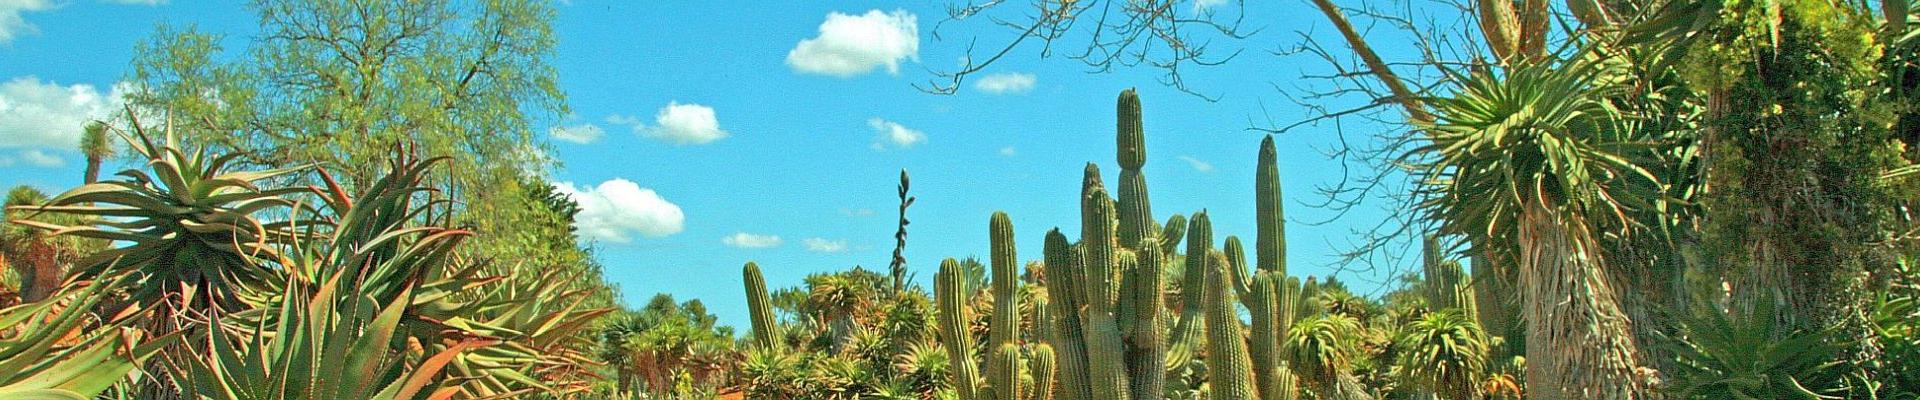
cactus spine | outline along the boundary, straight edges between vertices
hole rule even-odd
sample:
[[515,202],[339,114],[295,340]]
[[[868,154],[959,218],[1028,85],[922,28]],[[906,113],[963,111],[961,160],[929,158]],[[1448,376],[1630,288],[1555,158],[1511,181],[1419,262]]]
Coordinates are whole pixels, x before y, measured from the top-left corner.
[[1258,398],[1255,393],[1253,378],[1253,367],[1235,308],[1235,296],[1229,282],[1230,277],[1225,256],[1217,251],[1204,255],[1193,255],[1205,258],[1210,270],[1205,288],[1206,316],[1206,334],[1208,341],[1208,370],[1211,399],[1222,400],[1252,400]]
[[1086,169],[1082,195],[1082,237],[1079,255],[1085,282],[1090,284],[1090,290],[1085,292],[1084,327],[1087,346],[1089,375],[1093,399],[1126,399],[1130,397],[1121,328],[1117,320],[1116,305],[1119,288],[1116,276],[1117,259],[1113,204],[1102,184],[1097,166],[1089,163]]
[[1119,229],[1117,233],[1121,246],[1131,249],[1139,249],[1141,240],[1152,233],[1152,221],[1151,207],[1145,179],[1141,170],[1146,160],[1140,101],[1134,90],[1129,89],[1122,92],[1118,99],[1116,136],[1117,160],[1121,168],[1118,195]]
[[1272,136],[1268,135],[1261,143],[1258,158],[1256,177],[1256,245],[1258,269],[1265,271],[1273,271],[1283,274],[1287,274],[1284,223],[1284,213],[1277,164],[1277,157]]
[[1033,388],[1029,397],[1033,400],[1051,400],[1055,389],[1056,357],[1052,347],[1044,343],[1033,344],[1029,370],[1032,376]]
[[1020,382],[1020,349],[1018,345],[1009,343],[999,345],[994,353],[989,365],[989,379],[994,390],[996,400],[1023,400]]
[[743,277],[748,302],[754,342],[758,346],[763,349],[773,349],[775,345],[775,323],[771,309],[771,304],[763,276],[758,266],[752,262],[747,262],[743,268]]
[[950,258],[943,260],[935,279],[935,288],[937,300],[940,341],[947,351],[954,390],[961,400],[979,400],[976,393],[977,371],[970,353],[973,341],[967,326],[970,319],[967,315],[966,302],[971,290],[967,288],[963,270],[957,261]]
[[1052,333],[1048,338],[1056,352],[1059,366],[1058,385],[1054,395],[1061,400],[1093,400],[1089,381],[1088,350],[1083,322],[1080,316],[1084,300],[1080,269],[1073,255],[1075,251],[1066,238],[1057,228],[1046,233],[1043,251],[1049,277],[1047,284],[1050,312],[1055,317],[1047,321],[1053,324]]

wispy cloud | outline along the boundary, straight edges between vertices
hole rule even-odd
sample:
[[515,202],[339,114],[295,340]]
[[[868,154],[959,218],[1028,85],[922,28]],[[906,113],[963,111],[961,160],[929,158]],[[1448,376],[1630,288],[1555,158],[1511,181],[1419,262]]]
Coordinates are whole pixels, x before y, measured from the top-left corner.
[[744,232],[739,232],[721,239],[724,245],[739,248],[770,248],[779,246],[784,243],[783,239],[776,235],[767,235],[755,234]]
[[583,123],[579,124],[566,126],[555,126],[549,129],[549,135],[556,140],[579,144],[586,144],[594,142],[598,140],[603,136],[604,132],[599,126],[591,123]]
[[1186,162],[1196,171],[1204,173],[1213,171],[1214,169],[1213,165],[1205,161],[1189,156],[1182,155],[1177,158]]
[[20,165],[45,168],[52,168],[64,165],[64,160],[57,155],[49,153],[40,149],[26,149],[13,154],[0,154],[0,167],[11,167],[16,165]]
[[868,125],[878,134],[878,138],[873,147],[879,149],[889,146],[897,148],[909,148],[927,141],[927,136],[924,132],[909,128],[901,124],[876,117],[868,119]]
[[830,240],[822,238],[809,238],[802,241],[808,251],[830,253],[845,252],[848,248],[848,243],[844,240]]
[[22,35],[36,33],[38,28],[25,20],[22,14],[27,12],[44,11],[54,7],[51,1],[44,0],[0,0],[0,44],[5,44]]
[[1034,74],[1020,73],[995,73],[981,77],[974,81],[974,87],[979,90],[995,94],[1015,94],[1028,92],[1035,86],[1036,78]]
[[998,153],[1002,156],[1006,156],[1010,157],[1017,154],[1017,149],[1012,146],[1006,146],[999,149]]
[[70,149],[77,145],[85,124],[90,121],[108,118],[121,109],[122,97],[130,90],[130,85],[120,84],[105,92],[94,86],[85,84],[63,85],[49,81],[43,81],[33,76],[22,76],[0,84],[0,149],[13,148]]

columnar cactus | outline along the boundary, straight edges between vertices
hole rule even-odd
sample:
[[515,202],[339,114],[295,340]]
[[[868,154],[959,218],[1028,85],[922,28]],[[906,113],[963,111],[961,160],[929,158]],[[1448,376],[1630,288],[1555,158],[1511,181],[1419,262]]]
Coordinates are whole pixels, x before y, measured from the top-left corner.
[[1165,377],[1166,341],[1162,314],[1165,307],[1163,294],[1165,286],[1160,272],[1164,261],[1158,250],[1157,238],[1150,235],[1141,241],[1141,250],[1135,253],[1134,262],[1126,269],[1127,307],[1123,311],[1122,325],[1126,328],[1125,341],[1128,350],[1126,356],[1133,399],[1158,399],[1164,393]]
[[1255,392],[1253,377],[1253,368],[1247,345],[1242,336],[1242,329],[1235,306],[1236,300],[1229,281],[1230,277],[1225,256],[1217,251],[1204,255],[1191,255],[1205,258],[1209,271],[1205,287],[1206,317],[1206,334],[1208,341],[1208,370],[1211,399],[1222,400],[1254,400],[1258,398]]
[[1256,245],[1258,269],[1265,271],[1273,271],[1283,274],[1287,273],[1284,224],[1284,213],[1277,164],[1277,157],[1272,136],[1270,135],[1261,141],[1256,174]]
[[1049,313],[1055,317],[1050,319],[1052,334],[1047,338],[1056,352],[1059,366],[1058,381],[1055,397],[1062,400],[1093,400],[1088,361],[1088,349],[1083,321],[1080,316],[1083,309],[1084,289],[1075,249],[1057,228],[1048,232],[1045,238],[1043,251],[1048,274],[1047,288],[1049,300]]
[[1202,210],[1194,213],[1188,223],[1187,234],[1187,247],[1184,272],[1182,277],[1181,312],[1171,337],[1175,347],[1197,347],[1203,334],[1201,326],[1205,317],[1202,290],[1205,284],[1206,268],[1206,256],[1211,250],[1212,240],[1211,225],[1206,212]]
[[1250,317],[1249,349],[1255,372],[1255,384],[1263,399],[1270,397],[1279,391],[1278,383],[1272,373],[1280,366],[1280,356],[1278,351],[1281,338],[1279,325],[1291,321],[1281,321],[1277,311],[1283,307],[1280,301],[1279,276],[1269,271],[1256,272],[1248,284],[1249,288],[1246,292],[1249,296],[1245,301]]
[[971,352],[973,340],[967,326],[970,319],[967,314],[966,302],[972,290],[967,287],[963,269],[956,260],[949,258],[943,261],[935,277],[935,295],[937,299],[940,341],[947,351],[950,365],[949,369],[953,387],[960,400],[976,400],[978,376]]
[[1126,365],[1124,359],[1125,350],[1116,310],[1116,305],[1120,287],[1116,276],[1118,263],[1113,204],[1101,183],[1098,168],[1090,163],[1086,170],[1082,195],[1082,222],[1079,258],[1083,274],[1083,281],[1089,284],[1089,290],[1085,292],[1084,333],[1087,346],[1089,376],[1093,399],[1126,399],[1130,397]]
[[1426,295],[1429,306],[1434,310],[1457,308],[1467,315],[1475,315],[1474,291],[1467,282],[1467,277],[1458,262],[1446,259],[1438,243],[1438,239],[1431,235],[1426,237],[1423,246],[1424,253],[1423,266],[1426,284]]
[[1029,368],[1032,377],[1033,387],[1029,397],[1033,400],[1052,400],[1055,388],[1056,356],[1052,347],[1044,343],[1033,344]]
[[1121,168],[1118,192],[1119,198],[1117,205],[1119,216],[1117,233],[1121,246],[1131,249],[1138,249],[1143,238],[1152,233],[1153,218],[1145,179],[1141,170],[1146,160],[1144,139],[1139,98],[1131,88],[1122,92],[1118,99],[1116,136],[1117,160]]
[[748,302],[754,342],[758,346],[763,349],[773,349],[776,343],[775,323],[771,309],[771,303],[764,279],[758,266],[752,262],[747,262],[743,268],[743,277]]
[[1020,347],[1015,344],[1008,343],[999,345],[992,355],[989,365],[989,381],[994,390],[996,400],[1025,400],[1022,395],[1020,380],[1021,375],[1020,354]]
[[[989,332],[989,348],[1013,347],[1017,356],[1020,323],[1017,291],[1019,284],[1018,262],[1010,219],[1004,212],[996,212],[990,219],[991,265],[991,281],[994,303]],[[1001,370],[1006,364],[997,359],[988,365],[989,383],[997,393],[1018,392],[1019,379],[1000,380],[1007,377],[1017,377],[1017,368],[1013,371]],[[1000,397],[1004,399],[1021,400],[1016,397]]]

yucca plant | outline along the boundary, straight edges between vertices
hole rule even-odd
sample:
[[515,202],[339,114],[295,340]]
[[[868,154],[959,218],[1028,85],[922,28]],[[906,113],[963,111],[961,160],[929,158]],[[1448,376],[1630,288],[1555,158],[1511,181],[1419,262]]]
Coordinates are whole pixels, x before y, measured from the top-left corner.
[[0,309],[0,399],[89,399],[124,379],[142,362],[176,340],[178,334],[140,340],[144,336],[126,326],[137,320],[138,314],[123,314],[114,320],[98,321],[89,311],[124,282],[124,276],[116,276],[104,281],[79,282],[68,290],[41,301]]
[[1441,224],[1441,233],[1466,235],[1474,243],[1500,246],[1487,249],[1500,258],[1495,262],[1517,266],[1527,332],[1528,390],[1548,398],[1637,398],[1648,386],[1640,371],[1642,356],[1601,255],[1600,238],[1608,229],[1629,225],[1624,213],[1652,200],[1634,196],[1630,189],[1658,181],[1639,161],[1649,148],[1631,120],[1608,101],[1625,93],[1618,83],[1603,78],[1612,73],[1608,64],[1583,54],[1571,62],[1544,61],[1520,64],[1498,73],[1483,70],[1451,79],[1459,84],[1458,93],[1432,102],[1436,122],[1420,124],[1430,143],[1413,150],[1407,157],[1420,160],[1415,170],[1424,188],[1423,212]]

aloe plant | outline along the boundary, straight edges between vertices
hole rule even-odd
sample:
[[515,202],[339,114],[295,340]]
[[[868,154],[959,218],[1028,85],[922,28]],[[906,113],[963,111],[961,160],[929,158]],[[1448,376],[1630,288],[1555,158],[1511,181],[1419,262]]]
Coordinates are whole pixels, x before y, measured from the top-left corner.
[[0,309],[0,325],[9,329],[0,330],[0,398],[43,399],[88,399],[108,389],[123,379],[140,364],[163,348],[176,342],[180,335],[176,334],[139,341],[134,329],[128,327],[138,314],[129,314],[94,326],[90,310],[128,280],[122,275],[102,281],[81,282],[82,286],[70,288],[41,301]]

